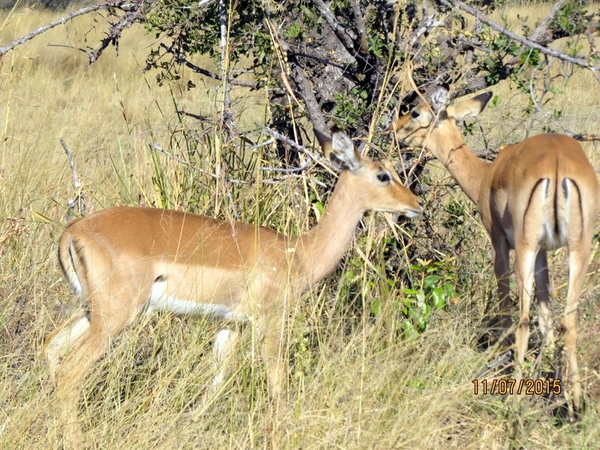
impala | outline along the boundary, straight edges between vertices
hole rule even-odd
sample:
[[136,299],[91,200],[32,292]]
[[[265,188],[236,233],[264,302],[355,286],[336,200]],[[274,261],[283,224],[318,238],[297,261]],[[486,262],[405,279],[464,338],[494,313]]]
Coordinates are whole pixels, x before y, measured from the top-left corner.
[[445,107],[448,91],[442,87],[432,97],[431,105],[421,104],[393,123],[392,128],[398,140],[406,145],[426,148],[446,167],[468,197],[476,204],[493,246],[493,265],[498,285],[501,324],[506,331],[511,327],[509,288],[509,249],[515,249],[515,268],[520,304],[520,316],[515,333],[516,375],[520,378],[528,343],[531,301],[534,279],[539,309],[539,322],[546,342],[553,342],[553,329],[549,304],[549,282],[546,251],[568,246],[569,254],[569,285],[563,324],[569,383],[572,388],[573,407],[578,411],[581,405],[581,382],[576,354],[577,314],[580,293],[588,265],[595,222],[598,213],[599,187],[595,172],[577,141],[564,135],[546,134],[535,136],[501,150],[494,162],[489,163],[476,157],[465,143],[457,126],[457,122],[480,113],[493,95],[489,91],[457,105]]
[[[296,296],[317,283],[334,270],[352,239],[358,222],[367,210],[397,213],[413,218],[422,211],[417,198],[403,186],[391,163],[375,161],[358,153],[349,137],[339,131],[331,138],[315,130],[325,155],[342,170],[334,192],[320,223],[304,236],[289,236],[252,224],[222,221],[178,211],[137,207],[113,207],[68,223],[59,243],[59,260],[65,276],[83,303],[81,310],[46,338],[44,350],[55,385],[63,421],[69,422],[66,439],[82,440],[82,431],[76,420],[78,399],[86,372],[106,351],[110,341],[141,313],[164,310],[178,314],[207,315],[225,322],[251,322],[256,327],[271,394],[276,397],[281,394],[286,373],[280,347],[283,322]],[[237,334],[234,327],[225,327],[217,336],[213,347],[218,370],[212,385],[218,385],[225,375],[226,363]]]

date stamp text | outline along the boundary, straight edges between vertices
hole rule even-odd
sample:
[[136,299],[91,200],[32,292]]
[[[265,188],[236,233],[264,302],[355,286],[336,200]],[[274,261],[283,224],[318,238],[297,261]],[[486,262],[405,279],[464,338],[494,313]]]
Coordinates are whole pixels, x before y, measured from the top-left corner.
[[561,380],[548,378],[550,379],[521,379],[517,381],[516,379],[493,379],[489,380],[485,379],[475,379],[472,381],[474,388],[474,395],[533,395],[560,395],[562,392],[562,387]]

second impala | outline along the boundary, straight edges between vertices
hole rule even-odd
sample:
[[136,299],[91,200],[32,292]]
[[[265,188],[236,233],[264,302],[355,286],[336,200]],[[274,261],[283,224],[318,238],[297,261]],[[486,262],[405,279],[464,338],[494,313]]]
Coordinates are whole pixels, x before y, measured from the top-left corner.
[[546,251],[568,246],[569,254],[569,285],[563,321],[568,369],[568,377],[571,382],[573,405],[577,411],[581,405],[581,382],[576,354],[577,325],[577,310],[580,304],[579,297],[589,261],[593,234],[599,207],[600,191],[595,172],[585,155],[580,144],[573,138],[557,134],[547,134],[531,137],[521,142],[502,149],[492,164],[476,157],[467,146],[456,124],[467,117],[477,115],[484,109],[491,97],[491,92],[481,94],[455,106],[445,107],[448,91],[441,86],[431,100],[431,105],[421,104],[392,124],[398,140],[410,146],[426,147],[445,166],[469,198],[476,203],[484,225],[491,239],[494,252],[493,261],[500,299],[500,316],[503,327],[507,330],[511,327],[509,288],[509,249],[515,249],[515,267],[520,303],[520,316],[515,333],[517,376],[519,380],[528,344],[530,311],[534,277],[540,312],[540,326],[547,342],[553,342],[553,329],[549,305],[549,281]]

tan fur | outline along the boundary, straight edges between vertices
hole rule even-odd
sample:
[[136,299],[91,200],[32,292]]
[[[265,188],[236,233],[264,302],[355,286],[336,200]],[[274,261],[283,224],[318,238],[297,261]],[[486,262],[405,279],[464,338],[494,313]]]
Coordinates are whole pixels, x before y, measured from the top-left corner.
[[[319,132],[319,140],[326,154],[335,156],[344,168],[321,222],[305,236],[286,236],[266,228],[246,223],[231,223],[182,212],[149,208],[115,207],[92,214],[68,224],[59,242],[59,259],[67,278],[79,293],[84,309],[47,337],[44,350],[57,391],[60,412],[70,442],[79,442],[83,437],[77,418],[77,404],[84,377],[90,367],[106,350],[111,340],[145,310],[164,309],[191,314],[212,314],[228,320],[254,322],[262,343],[261,352],[267,371],[270,391],[275,396],[281,395],[287,370],[280,354],[282,323],[297,296],[334,270],[353,236],[358,221],[366,210],[388,211],[413,217],[422,211],[416,197],[402,185],[398,176],[388,165],[358,154],[349,138],[341,133],[335,133],[332,139]],[[236,338],[233,330],[219,334],[215,355],[218,373],[213,384],[218,384],[224,377],[227,357]]]
[[515,249],[515,266],[520,302],[520,317],[515,334],[517,373],[519,378],[527,349],[529,330],[530,306],[535,278],[536,294],[540,307],[540,325],[548,343],[553,340],[553,329],[549,310],[548,273],[546,251],[569,246],[569,286],[564,317],[565,343],[573,404],[577,411],[581,405],[581,383],[576,354],[577,331],[576,327],[579,298],[589,261],[593,231],[598,213],[599,187],[595,172],[577,141],[567,136],[555,134],[543,134],[503,148],[493,163],[488,163],[476,157],[466,145],[455,122],[483,111],[492,93],[481,94],[456,106],[444,107],[447,92],[442,88],[434,95],[431,106],[422,103],[408,114],[397,119],[392,126],[398,140],[407,145],[427,148],[444,164],[470,199],[477,204],[484,225],[491,239],[494,252],[494,268],[498,283],[502,324],[508,331],[510,327],[509,270],[509,249]]

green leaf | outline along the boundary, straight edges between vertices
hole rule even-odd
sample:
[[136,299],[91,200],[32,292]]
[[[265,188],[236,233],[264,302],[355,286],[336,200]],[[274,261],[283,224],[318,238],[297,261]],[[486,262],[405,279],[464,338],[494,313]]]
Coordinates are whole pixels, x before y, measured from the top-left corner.
[[433,305],[435,309],[442,309],[446,304],[446,296],[443,288],[437,287],[432,291]]
[[424,289],[427,290],[431,289],[438,282],[440,278],[438,275],[430,275],[425,278],[423,284]]

